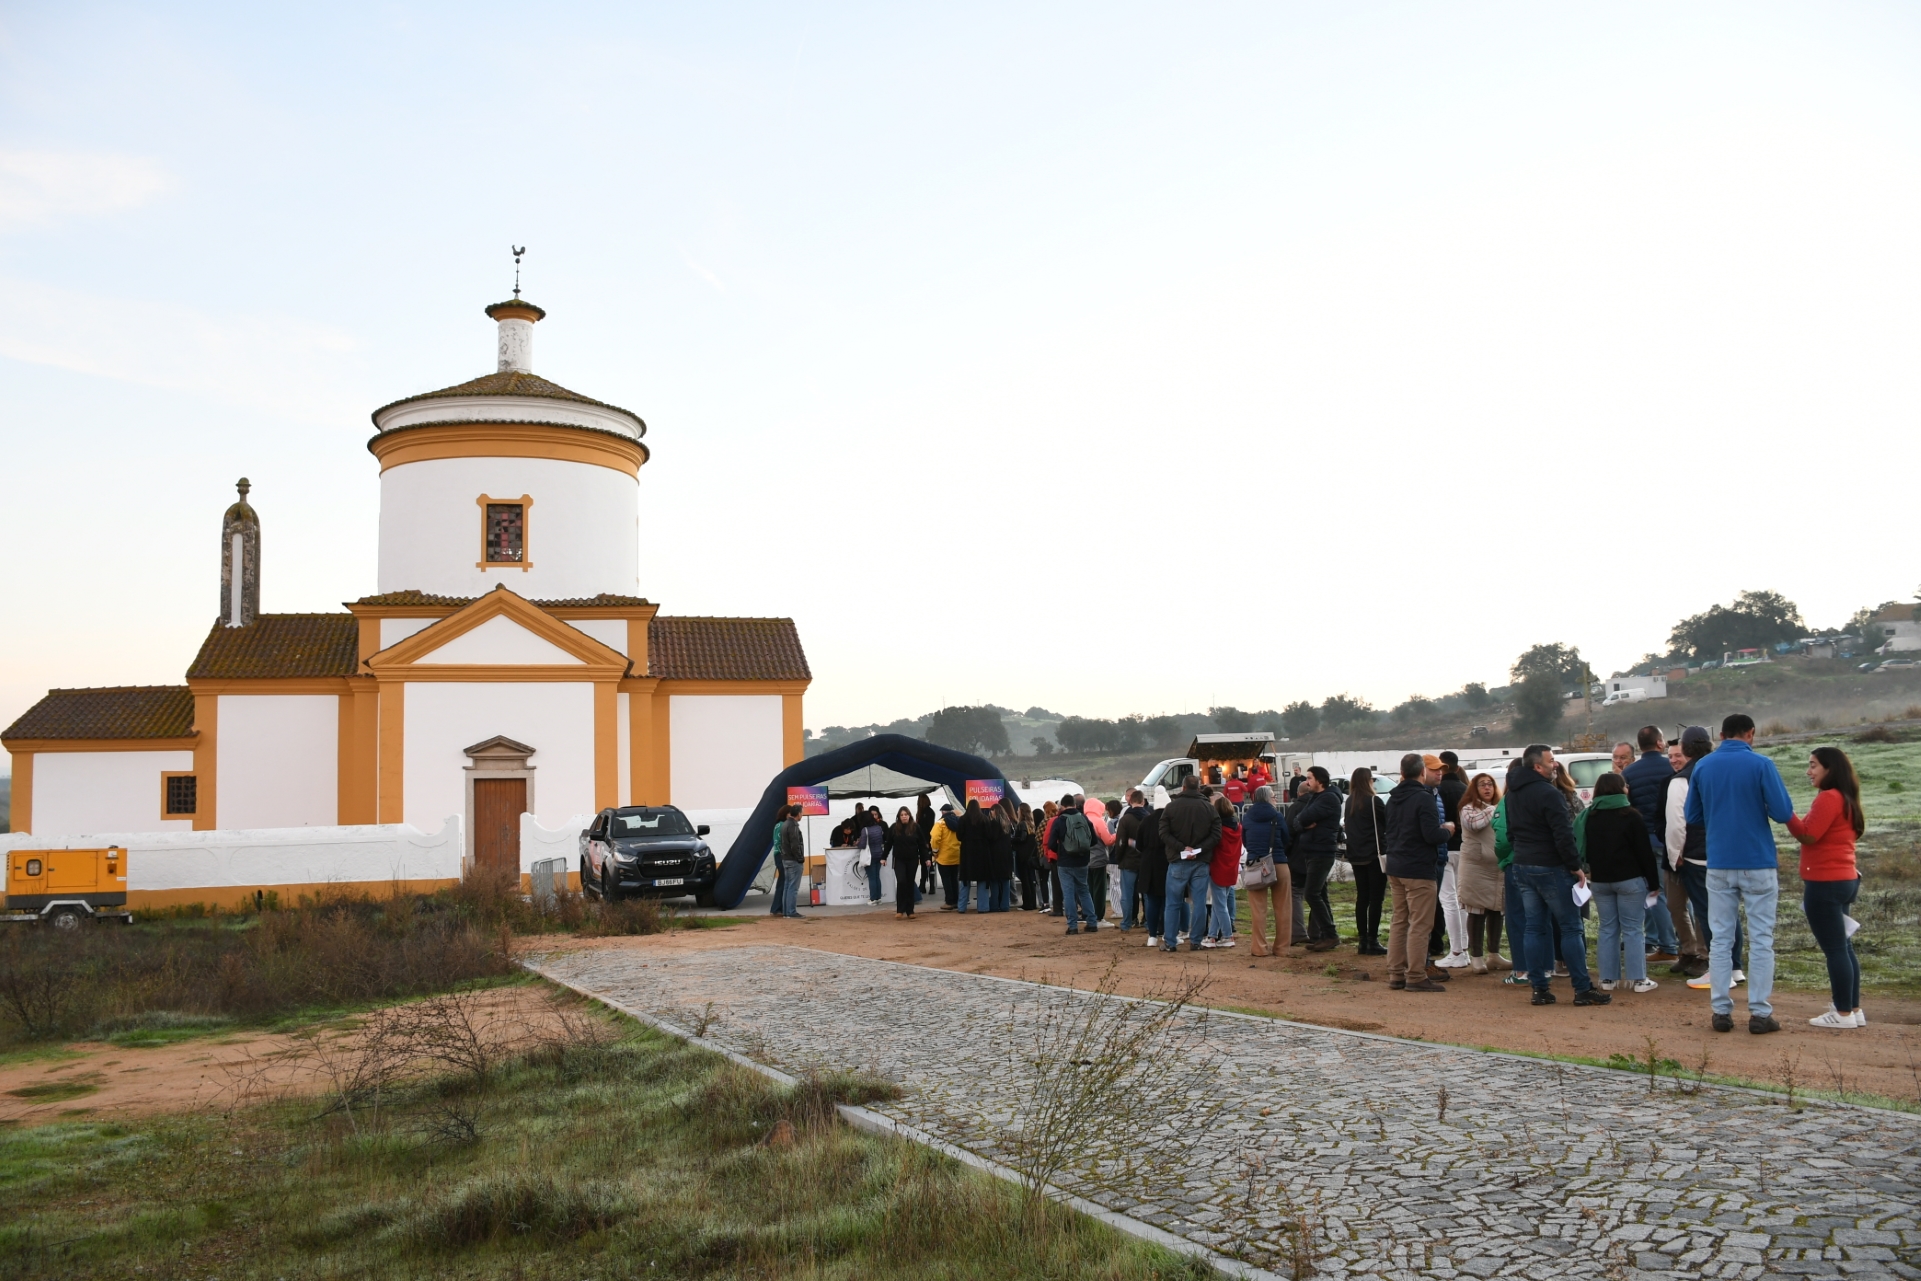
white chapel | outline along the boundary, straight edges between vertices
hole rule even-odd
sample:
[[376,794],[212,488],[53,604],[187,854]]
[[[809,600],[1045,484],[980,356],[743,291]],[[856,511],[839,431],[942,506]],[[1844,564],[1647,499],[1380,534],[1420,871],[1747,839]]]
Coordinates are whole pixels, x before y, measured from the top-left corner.
[[367,448],[379,466],[380,510],[376,589],[332,614],[261,614],[262,526],[245,482],[221,521],[219,613],[179,686],[53,689],[0,735],[13,760],[12,830],[38,838],[399,824],[429,832],[460,816],[467,861],[504,870],[521,865],[519,816],[558,830],[611,805],[672,803],[699,811],[750,807],[771,777],[803,756],[802,703],[811,672],[790,618],[670,617],[639,593],[638,517],[647,426],[638,415],[563,388],[533,373],[534,329],[546,313],[517,295],[485,309],[498,328],[495,373],[381,406]]

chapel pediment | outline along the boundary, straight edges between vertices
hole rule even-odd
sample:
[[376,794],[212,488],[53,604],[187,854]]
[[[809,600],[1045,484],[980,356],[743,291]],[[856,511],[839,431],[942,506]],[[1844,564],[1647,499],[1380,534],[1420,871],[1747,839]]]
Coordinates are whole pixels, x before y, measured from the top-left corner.
[[570,676],[583,680],[619,678],[630,668],[626,655],[558,618],[502,586],[367,658],[367,668],[379,676],[406,675],[423,678],[470,678],[483,673],[510,675],[517,672],[548,677]]

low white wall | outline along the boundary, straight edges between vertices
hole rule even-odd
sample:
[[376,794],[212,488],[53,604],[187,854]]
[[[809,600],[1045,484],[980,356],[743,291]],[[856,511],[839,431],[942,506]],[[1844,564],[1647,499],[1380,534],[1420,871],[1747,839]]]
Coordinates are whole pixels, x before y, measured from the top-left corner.
[[[36,834],[55,837],[92,830],[110,829],[125,833],[150,833],[192,830],[192,819],[166,820],[161,818],[163,802],[161,776],[163,771],[193,771],[194,765],[191,751],[44,752],[34,754],[30,821]],[[14,797],[16,817],[24,798]]]
[[461,818],[451,814],[437,833],[404,824],[163,832],[93,832],[62,838],[28,834],[0,835],[0,851],[121,846],[126,849],[129,893],[217,889],[246,889],[378,882],[458,879],[461,874],[463,846]]

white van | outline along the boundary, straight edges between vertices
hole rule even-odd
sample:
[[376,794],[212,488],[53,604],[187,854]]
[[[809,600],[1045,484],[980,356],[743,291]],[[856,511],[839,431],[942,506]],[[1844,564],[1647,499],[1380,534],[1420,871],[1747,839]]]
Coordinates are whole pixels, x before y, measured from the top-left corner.
[[1650,697],[1650,692],[1647,688],[1616,689],[1606,694],[1601,705],[1605,708],[1621,704],[1629,704],[1647,701]]
[[1245,733],[1198,734],[1191,742],[1187,756],[1163,760],[1152,766],[1138,785],[1153,808],[1165,808],[1171,797],[1180,791],[1185,778],[1199,774],[1205,782],[1215,782],[1212,772],[1219,770],[1223,778],[1238,764],[1251,765],[1257,761],[1264,763],[1278,787],[1282,782],[1274,749],[1275,737],[1268,731],[1253,731]]

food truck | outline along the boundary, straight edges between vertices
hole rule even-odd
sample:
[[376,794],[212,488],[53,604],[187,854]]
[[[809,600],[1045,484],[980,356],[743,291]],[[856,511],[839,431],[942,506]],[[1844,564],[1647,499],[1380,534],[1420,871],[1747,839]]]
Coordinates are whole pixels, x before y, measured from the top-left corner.
[[1161,761],[1152,767],[1139,785],[1154,809],[1165,807],[1171,797],[1179,792],[1186,778],[1198,774],[1204,783],[1211,783],[1218,787],[1240,766],[1251,772],[1262,765],[1275,782],[1279,781],[1274,735],[1266,730],[1240,733],[1201,734],[1194,737],[1185,756]]

